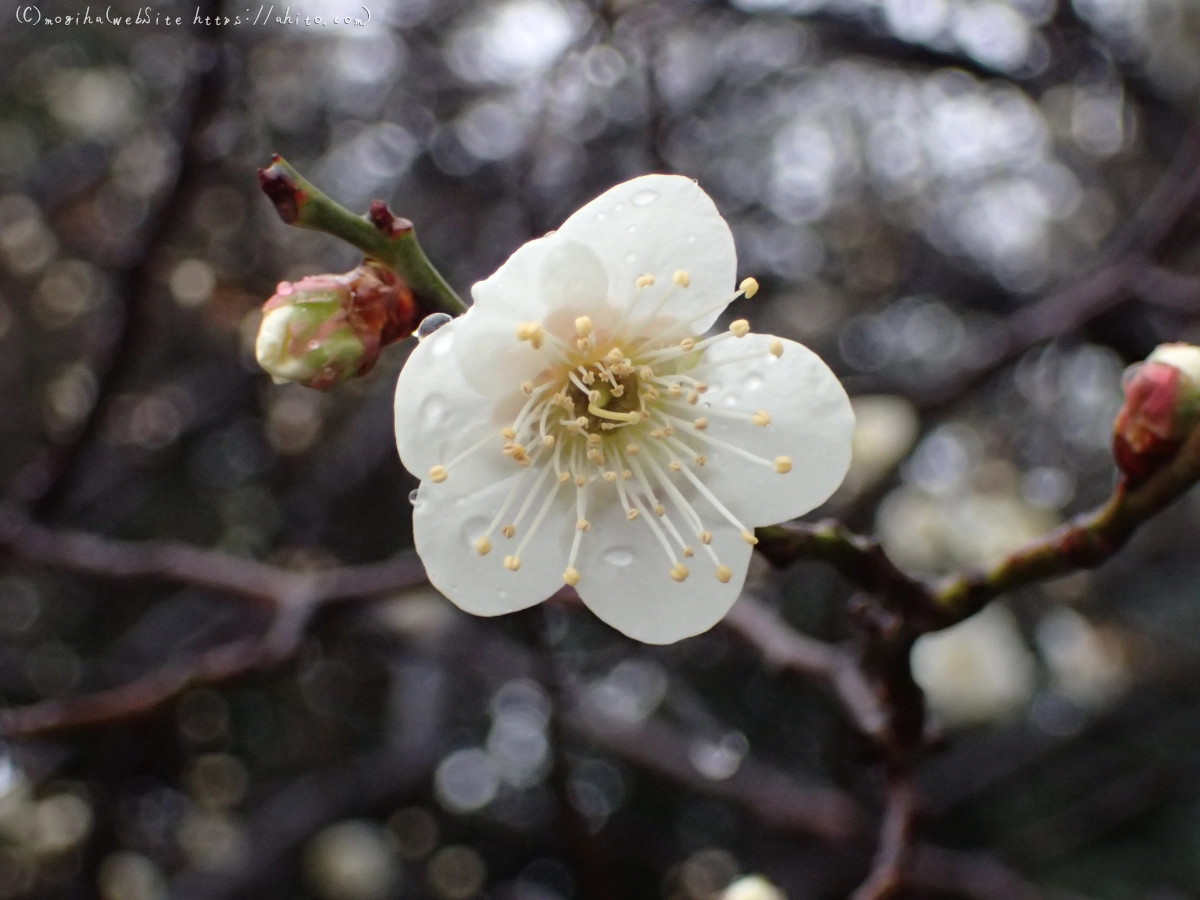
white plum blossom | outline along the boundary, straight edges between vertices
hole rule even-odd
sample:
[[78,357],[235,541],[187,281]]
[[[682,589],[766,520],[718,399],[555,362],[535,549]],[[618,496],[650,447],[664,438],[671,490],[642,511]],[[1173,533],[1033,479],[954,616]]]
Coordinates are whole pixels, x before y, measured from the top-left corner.
[[669,643],[707,630],[723,617],[741,591],[755,539],[753,528],[801,516],[828,499],[849,468],[854,418],[845,390],[818,355],[790,340],[752,332],[741,318],[720,332],[703,338],[730,302],[759,288],[752,278],[735,290],[736,256],[731,232],[711,200],[691,179],[650,174],[616,186],[572,215],[558,231],[524,245],[491,277],[473,287],[474,307],[417,344],[398,379],[395,410],[397,441],[402,463],[422,480],[414,501],[414,541],[433,585],[468,613],[493,616],[530,607],[570,584],[594,614],[624,634],[647,643]]

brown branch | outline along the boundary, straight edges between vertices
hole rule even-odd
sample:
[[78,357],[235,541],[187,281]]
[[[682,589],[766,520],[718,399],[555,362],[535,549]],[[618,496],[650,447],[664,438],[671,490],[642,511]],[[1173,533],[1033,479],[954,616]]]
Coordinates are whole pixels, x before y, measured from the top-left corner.
[[906,776],[892,778],[888,789],[886,806],[880,830],[879,844],[868,879],[853,893],[851,900],[890,900],[903,885],[907,866],[913,851],[913,843],[916,814],[916,791],[911,779]]

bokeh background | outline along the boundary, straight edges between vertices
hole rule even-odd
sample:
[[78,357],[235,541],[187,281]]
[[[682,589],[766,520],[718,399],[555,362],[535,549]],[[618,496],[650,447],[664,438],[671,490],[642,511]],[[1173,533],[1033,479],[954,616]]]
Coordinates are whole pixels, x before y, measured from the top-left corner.
[[[390,397],[408,345],[392,347],[372,374],[327,395],[271,382],[252,361],[259,306],[279,280],[353,267],[357,254],[329,237],[284,226],[258,190],[254,171],[278,151],[335,198],[357,210],[377,196],[414,222],[427,252],[460,292],[609,185],[647,171],[695,176],[732,224],[742,270],[764,286],[731,314],[810,345],[846,380],[860,420],[848,483],[822,511],[878,536],[905,569],[934,575],[989,561],[1107,496],[1115,477],[1108,445],[1124,367],[1164,340],[1200,340],[1200,211],[1195,202],[1200,133],[1188,130],[1200,90],[1200,4],[1193,0],[370,0],[368,26],[330,24],[363,9],[346,0],[292,0],[291,16],[321,16],[327,24],[192,26],[193,15],[254,16],[231,0],[156,0],[151,12],[184,16],[185,25],[23,24],[10,0],[0,14],[0,489],[43,522],[126,539],[169,538],[300,569],[383,560],[411,546],[410,477],[397,461]],[[576,609],[555,605],[499,620],[468,620],[427,587],[324,613],[292,659],[266,673],[191,691],[148,717],[5,745],[0,753],[0,897],[137,899],[578,900],[615,897],[711,900],[739,872],[765,872],[795,900],[844,897],[866,873],[874,829],[841,833],[820,810],[878,810],[881,772],[823,686],[772,672],[723,629],[664,649],[636,646]],[[928,840],[946,850],[941,881],[911,896],[1185,898],[1200,892],[1200,501],[1193,491],[1102,569],[1026,591],[917,646],[912,664],[941,730],[941,749],[919,768]],[[13,706],[110,687],[263,627],[261,610],[196,587],[90,578],[0,557],[0,697]],[[819,563],[776,572],[756,564],[747,588],[807,635],[842,641],[850,587]],[[41,18],[82,14],[87,4],[42,0]],[[788,819],[771,806],[788,798],[816,814]]]

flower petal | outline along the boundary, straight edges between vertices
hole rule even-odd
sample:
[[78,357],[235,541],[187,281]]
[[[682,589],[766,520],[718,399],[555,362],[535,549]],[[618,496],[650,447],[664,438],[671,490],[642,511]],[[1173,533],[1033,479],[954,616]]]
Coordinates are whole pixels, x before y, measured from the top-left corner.
[[[782,475],[769,466],[757,464],[719,446],[709,445],[707,465],[697,471],[710,490],[749,527],[786,521],[809,512],[829,498],[843,480],[849,466],[855,419],[847,394],[835,375],[817,355],[797,342],[752,333],[743,338],[723,341],[708,348],[696,376],[711,386],[695,409],[698,416],[712,409],[706,433],[771,462],[783,455],[792,460],[792,471]],[[770,415],[770,424],[764,427],[716,415],[724,409],[752,414],[762,409]],[[784,352],[777,358],[768,351],[773,340],[779,340]],[[754,358],[710,368],[713,364],[754,353]]]
[[520,570],[511,572],[502,565],[506,555],[514,552],[521,534],[510,540],[493,533],[493,547],[487,555],[479,555],[474,544],[484,534],[520,474],[466,494],[452,488],[453,480],[440,484],[423,481],[414,504],[413,521],[415,546],[433,586],[467,613],[486,616],[498,615],[527,608],[549,597],[562,586],[562,577],[575,520],[568,503],[553,503],[534,540],[523,550]]
[[[724,616],[737,598],[744,582],[752,549],[741,537],[739,531],[721,520],[712,522],[712,547],[722,563],[733,572],[727,584],[716,579],[716,567],[698,541],[694,541],[695,556],[681,560],[690,571],[686,580],[678,583],[670,577],[671,562],[643,517],[630,522],[620,504],[612,502],[589,514],[592,529],[584,535],[576,568],[581,576],[576,589],[584,603],[603,621],[630,637],[649,644],[667,644],[707,631]],[[682,517],[670,497],[659,497],[667,507],[667,513],[689,541]]]
[[464,316],[447,323],[413,349],[399,376],[395,398],[395,427],[397,446],[403,464],[415,476],[424,480],[433,466],[447,464],[491,433],[496,436],[495,448],[485,447],[452,469],[450,481],[459,485],[458,492],[506,478],[513,474],[515,464],[501,453],[503,442],[499,430],[511,421],[511,402],[507,405],[478,391],[464,379],[454,352],[454,346],[468,318]]
[[[720,308],[702,315],[695,314],[732,298],[736,274],[736,253],[730,229],[707,194],[693,180],[675,175],[646,175],[615,186],[573,214],[556,233],[586,245],[601,259],[608,273],[611,300],[621,309],[638,298],[649,306],[671,288],[674,273],[681,270],[690,275],[690,288],[676,288],[662,309],[662,314],[691,324],[696,334],[703,333],[718,319]],[[654,275],[655,285],[638,291],[634,282],[644,274]]]
[[527,319],[534,320],[539,319],[540,300],[531,288],[539,282],[542,263],[547,252],[554,245],[551,236],[532,240],[519,247],[498,270],[486,279],[473,285],[471,293],[476,307],[481,308],[499,307],[513,311],[513,315],[520,315],[519,308],[526,303],[533,304]]

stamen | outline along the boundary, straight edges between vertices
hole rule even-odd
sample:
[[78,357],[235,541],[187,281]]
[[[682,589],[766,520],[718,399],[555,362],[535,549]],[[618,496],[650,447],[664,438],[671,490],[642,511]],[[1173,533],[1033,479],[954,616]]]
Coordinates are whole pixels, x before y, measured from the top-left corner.
[[726,565],[722,564],[717,566],[716,573],[716,579],[722,583],[729,583],[732,577],[732,570]]
[[[528,511],[551,471],[552,467],[547,464],[541,471],[533,486],[523,502],[511,524],[505,526],[502,530],[506,537],[511,538],[525,515]],[[558,463],[556,450],[555,466]]]
[[655,277],[651,274],[643,274],[636,279],[635,283],[638,288],[643,288],[651,286],[655,283]]
[[528,531],[519,545],[514,555],[518,569],[520,564],[520,556],[535,534],[543,521],[558,491],[560,485],[556,482],[545,499]]
[[734,321],[730,324],[729,331],[737,338],[744,338],[750,331],[750,325],[748,321],[744,319],[739,319]]
[[752,277],[747,277],[740,283],[739,287],[742,293],[748,298],[752,298],[759,291],[759,285],[756,279]]
[[568,585],[575,586],[580,579],[580,574],[575,565],[583,533],[591,528],[586,518],[587,506],[587,496],[586,487],[579,487],[576,493],[577,524],[569,556],[567,567],[563,574],[563,579]]
[[732,524],[741,530],[743,540],[753,545],[759,542],[752,532],[741,523],[692,472],[687,468],[683,468],[683,473],[714,507],[723,516]]
[[778,456],[774,461],[774,467],[776,471],[781,474],[785,474],[791,471],[793,463],[790,457],[784,456]]
[[781,340],[777,338],[773,338],[769,341],[768,348],[769,353],[776,358],[780,358],[782,356],[784,348]]
[[771,420],[769,414],[764,410],[759,410],[750,417],[750,420],[754,425],[762,427],[769,425]]
[[685,270],[677,270],[673,275],[673,282],[677,285],[686,288],[690,286],[690,276]]
[[690,573],[686,566],[679,562],[677,562],[670,571],[671,578],[677,582],[684,582]]
[[435,483],[441,483],[447,480],[448,475],[446,467],[442,465],[434,465],[429,471],[428,476],[431,481]]
[[586,338],[592,334],[593,330],[593,323],[589,316],[581,316],[575,320],[576,331],[579,337]]

